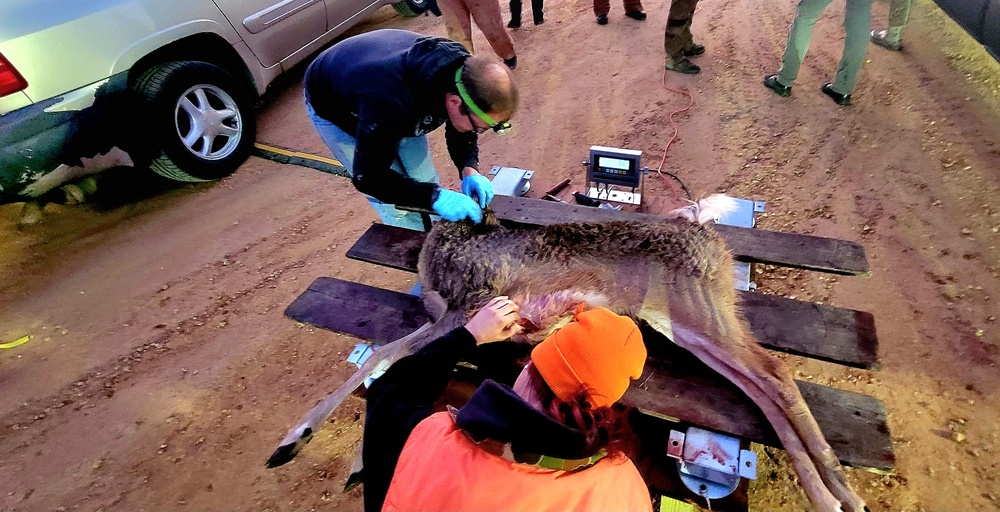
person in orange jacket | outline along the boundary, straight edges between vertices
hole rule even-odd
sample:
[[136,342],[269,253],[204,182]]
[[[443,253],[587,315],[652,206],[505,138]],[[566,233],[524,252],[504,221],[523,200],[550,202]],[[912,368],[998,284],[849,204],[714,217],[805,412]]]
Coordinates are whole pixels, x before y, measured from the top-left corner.
[[423,510],[496,510],[517,511],[623,510],[652,511],[650,493],[633,462],[616,447],[615,425],[620,425],[621,410],[610,407],[622,397],[631,380],[641,376],[647,352],[635,322],[601,307],[581,312],[533,349],[530,360],[511,387],[487,379],[461,408],[435,413],[431,407],[449,381],[454,364],[482,344],[505,339],[518,332],[518,306],[504,296],[493,299],[465,325],[436,340],[414,354],[398,361],[369,387],[363,452],[366,511]]

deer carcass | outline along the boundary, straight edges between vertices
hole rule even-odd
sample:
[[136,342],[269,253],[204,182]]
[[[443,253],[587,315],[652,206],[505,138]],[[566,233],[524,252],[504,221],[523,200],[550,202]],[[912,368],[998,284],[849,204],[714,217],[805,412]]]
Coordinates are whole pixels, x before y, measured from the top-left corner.
[[865,511],[864,501],[847,485],[842,467],[807,407],[785,364],[760,346],[739,311],[733,280],[732,257],[721,238],[703,223],[731,206],[731,199],[713,195],[695,205],[671,213],[678,220],[653,223],[627,221],[563,224],[508,230],[489,216],[482,225],[440,222],[429,233],[418,260],[426,308],[434,320],[409,335],[379,349],[351,379],[307,414],[300,424],[289,432],[267,464],[274,467],[290,460],[337,407],[380,364],[390,364],[458,326],[493,297],[506,294],[518,305],[526,330],[513,341],[537,343],[569,319],[581,304],[586,308],[602,306],[647,323],[738,386],[761,408],[787,451],[808,498],[819,511]]

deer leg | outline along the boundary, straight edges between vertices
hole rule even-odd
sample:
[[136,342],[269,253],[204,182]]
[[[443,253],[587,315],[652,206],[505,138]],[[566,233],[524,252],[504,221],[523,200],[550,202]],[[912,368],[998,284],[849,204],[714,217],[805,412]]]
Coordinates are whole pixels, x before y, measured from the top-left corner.
[[464,313],[449,311],[437,321],[423,325],[411,334],[383,346],[374,352],[356,373],[351,376],[345,383],[303,416],[298,425],[289,430],[279,446],[266,462],[266,467],[273,468],[291,461],[303,447],[310,441],[315,432],[321,428],[336,408],[381,365],[387,367],[401,358],[414,353],[427,344],[462,324],[465,319]]
[[[736,372],[727,364],[710,351],[704,350],[703,346],[712,344],[708,339],[672,322],[667,316],[660,312],[643,309],[638,316],[652,327],[670,338],[676,344],[690,351],[708,366],[734,383],[750,397],[761,409],[770,422],[790,457],[806,494],[817,509],[823,511],[839,511],[841,506],[840,502],[825,484],[800,437],[788,418],[773,400],[751,380]],[[704,342],[689,342],[700,337]]]

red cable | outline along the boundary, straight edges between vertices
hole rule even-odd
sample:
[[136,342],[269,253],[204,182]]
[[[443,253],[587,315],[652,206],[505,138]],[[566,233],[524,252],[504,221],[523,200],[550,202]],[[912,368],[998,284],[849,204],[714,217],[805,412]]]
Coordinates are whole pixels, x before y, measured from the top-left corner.
[[662,158],[657,170],[658,175],[662,178],[672,192],[674,197],[675,202],[679,202],[680,198],[677,190],[672,181],[662,174],[662,169],[669,148],[679,134],[679,130],[674,118],[675,115],[688,111],[694,105],[694,98],[687,89],[682,90],[674,89],[667,86],[665,80],[666,74],[666,70],[664,67],[663,75],[661,82],[666,89],[671,92],[684,95],[688,97],[690,101],[686,107],[674,111],[667,117],[674,131],[664,148]]

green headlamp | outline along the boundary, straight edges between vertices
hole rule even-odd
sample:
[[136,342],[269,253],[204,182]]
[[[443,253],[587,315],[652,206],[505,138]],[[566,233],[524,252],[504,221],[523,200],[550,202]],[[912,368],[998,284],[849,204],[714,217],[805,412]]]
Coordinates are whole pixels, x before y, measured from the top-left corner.
[[509,121],[501,123],[496,121],[474,103],[463,83],[461,77],[464,65],[456,71],[455,78],[455,82],[459,95],[466,107],[491,128],[497,135],[502,135],[510,131],[511,125]]

